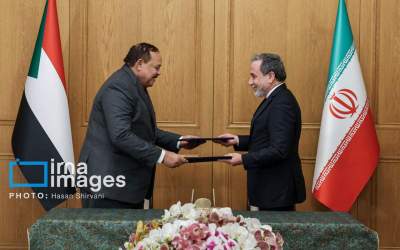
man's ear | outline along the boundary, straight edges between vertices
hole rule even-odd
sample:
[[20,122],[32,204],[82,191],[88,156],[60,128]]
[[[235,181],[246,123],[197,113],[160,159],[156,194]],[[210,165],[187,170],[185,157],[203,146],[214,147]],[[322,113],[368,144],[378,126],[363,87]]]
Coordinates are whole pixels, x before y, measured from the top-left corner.
[[136,69],[140,69],[142,66],[144,62],[142,58],[138,59],[135,63],[134,66]]
[[271,71],[266,75],[268,75],[268,79],[270,80],[274,80],[275,78],[275,73],[272,71]]

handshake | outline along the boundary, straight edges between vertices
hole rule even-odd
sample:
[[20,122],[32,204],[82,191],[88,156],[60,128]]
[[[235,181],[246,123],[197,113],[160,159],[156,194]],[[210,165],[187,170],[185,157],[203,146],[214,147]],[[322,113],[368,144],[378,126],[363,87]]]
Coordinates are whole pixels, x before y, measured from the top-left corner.
[[[179,140],[178,144],[179,148],[189,149],[193,149],[209,140],[227,147],[230,146],[238,145],[239,140],[237,135],[229,134],[223,134],[216,137],[207,138],[190,135],[182,136]],[[167,150],[162,163],[167,167],[174,168],[189,162],[189,158],[185,158],[184,156]],[[238,165],[242,163],[241,154],[234,153],[228,154],[223,157],[204,157],[211,160],[219,158],[219,160],[232,165]]]

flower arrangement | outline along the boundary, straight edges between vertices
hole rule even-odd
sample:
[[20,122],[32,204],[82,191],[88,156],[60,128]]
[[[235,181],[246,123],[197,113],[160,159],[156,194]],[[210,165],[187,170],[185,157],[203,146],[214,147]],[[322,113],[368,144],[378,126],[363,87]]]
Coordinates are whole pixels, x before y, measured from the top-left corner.
[[164,214],[160,220],[154,220],[145,224],[141,220],[137,224],[136,231],[130,235],[129,241],[124,243],[124,248],[128,250],[161,249],[160,250],[176,249],[181,250],[200,250],[204,249],[209,250],[243,249],[247,250],[254,249],[267,249],[276,250],[283,249],[283,240],[280,234],[272,232],[272,228],[268,225],[262,225],[258,219],[254,218],[244,218],[242,215],[234,216],[230,208],[198,208],[195,204],[189,203],[183,205],[179,202],[171,206],[169,210],[165,210]]

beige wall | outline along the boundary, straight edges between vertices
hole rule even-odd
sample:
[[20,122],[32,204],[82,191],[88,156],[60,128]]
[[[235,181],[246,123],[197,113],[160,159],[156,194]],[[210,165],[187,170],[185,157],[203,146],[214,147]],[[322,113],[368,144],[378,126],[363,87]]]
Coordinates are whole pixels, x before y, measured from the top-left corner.
[[[288,75],[287,84],[297,97],[302,108],[303,126],[300,151],[307,184],[307,201],[299,206],[299,210],[312,211],[326,210],[311,197],[311,186],[329,58],[337,5],[337,0],[169,0],[126,1],[118,0],[58,0],[58,10],[71,116],[75,155],[77,159],[85,132],[93,98],[106,77],[122,65],[122,59],[131,45],[142,40],[156,44],[161,50],[163,57],[162,74],[151,93],[160,127],[184,134],[217,135],[224,132],[248,133],[251,116],[259,102],[246,84],[250,58],[255,52],[268,51],[279,53],[284,59]],[[362,222],[378,231],[381,248],[400,248],[400,216],[397,210],[400,206],[400,153],[398,147],[400,140],[400,109],[396,102],[400,95],[398,66],[400,59],[400,2],[396,0],[347,0],[348,11],[380,140],[381,156],[377,171],[350,212]],[[0,0],[0,64],[0,217],[0,249],[26,248],[26,228],[44,213],[37,200],[16,201],[8,199],[7,161],[13,159],[10,140],[45,1],[29,0]],[[159,166],[154,200],[156,207],[166,207],[177,200],[188,202],[194,187],[196,197],[211,197],[214,188],[218,206],[228,205],[240,210],[246,207],[245,173],[241,167],[232,168],[218,163],[203,163],[172,170]],[[184,151],[185,154],[198,155],[224,154],[230,150],[209,142],[194,151]],[[80,202],[71,200],[61,205],[65,207],[78,207]]]

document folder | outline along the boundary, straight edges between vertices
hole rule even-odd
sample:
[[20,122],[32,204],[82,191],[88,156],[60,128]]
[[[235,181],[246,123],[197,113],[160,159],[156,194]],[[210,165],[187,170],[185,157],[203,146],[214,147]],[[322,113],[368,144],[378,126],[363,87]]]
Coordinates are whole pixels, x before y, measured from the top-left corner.
[[188,161],[189,163],[202,162],[208,162],[222,160],[228,160],[233,158],[230,156],[208,156],[206,157],[185,157]]

